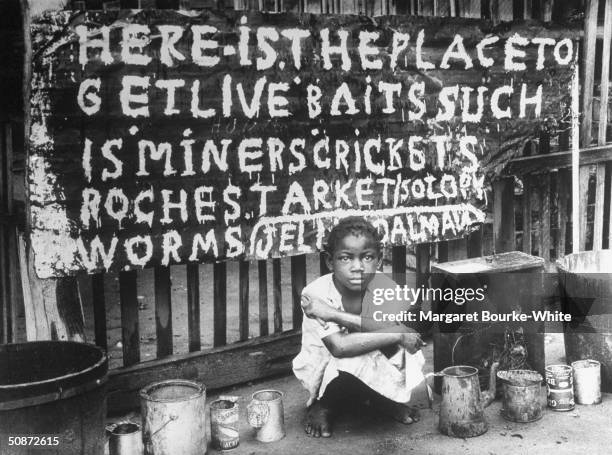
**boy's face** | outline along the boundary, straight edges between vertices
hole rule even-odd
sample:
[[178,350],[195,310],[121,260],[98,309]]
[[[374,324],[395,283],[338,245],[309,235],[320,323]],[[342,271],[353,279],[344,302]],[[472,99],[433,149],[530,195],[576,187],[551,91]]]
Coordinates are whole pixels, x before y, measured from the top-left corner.
[[334,274],[336,284],[340,287],[339,292],[348,291],[355,292],[363,290],[367,284],[364,280],[368,274],[374,274],[380,264],[381,256],[376,244],[369,236],[359,235],[348,235],[339,241],[332,255],[327,255],[327,266]]

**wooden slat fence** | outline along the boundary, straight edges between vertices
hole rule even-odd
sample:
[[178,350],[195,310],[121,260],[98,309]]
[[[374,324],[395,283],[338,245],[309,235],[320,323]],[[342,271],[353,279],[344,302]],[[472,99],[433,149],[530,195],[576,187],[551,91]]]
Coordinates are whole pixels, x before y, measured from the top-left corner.
[[[581,64],[581,110],[579,186],[580,228],[578,251],[607,249],[612,246],[610,217],[612,200],[611,196],[612,154],[609,114],[611,46],[612,40],[612,1],[587,0],[585,7],[584,34]],[[568,132],[564,131],[556,138],[548,138],[536,147],[537,155],[520,158],[512,161],[506,170],[508,175],[516,176],[518,183],[512,178],[504,179],[502,184],[514,189],[518,187],[517,197],[507,202],[511,206],[505,210],[516,214],[516,231],[505,233],[506,238],[524,252],[538,255],[548,260],[554,260],[572,252],[571,153],[567,151],[569,147]]]

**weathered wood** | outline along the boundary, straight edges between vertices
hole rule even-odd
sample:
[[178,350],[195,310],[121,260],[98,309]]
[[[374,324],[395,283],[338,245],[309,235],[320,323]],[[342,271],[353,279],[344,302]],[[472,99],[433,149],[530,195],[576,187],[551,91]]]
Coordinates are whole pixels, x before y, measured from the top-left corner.
[[262,337],[244,342],[235,343],[230,346],[175,356],[152,361],[110,372],[108,386],[108,408],[111,413],[126,412],[139,407],[138,391],[144,386],[153,382],[177,378],[196,380],[205,384],[208,391],[289,372],[291,368],[291,361],[299,351],[301,336],[299,332],[289,332],[284,334]]
[[[88,12],[77,19],[93,29],[112,24],[110,43],[112,64],[106,65],[99,53],[84,53],[82,62],[66,57],[80,46],[76,16],[58,14],[31,27],[37,43],[33,96],[46,102],[29,103],[37,124],[49,125],[45,137],[37,137],[38,127],[31,128],[36,161],[43,163],[58,185],[32,194],[34,238],[71,232],[62,238],[74,260],[57,261],[55,251],[43,251],[37,270],[47,276],[70,274],[84,268],[90,272],[109,267],[113,270],[161,264],[232,259],[257,259],[316,251],[321,245],[317,240],[348,207],[365,216],[404,223],[405,236],[392,236],[396,244],[457,238],[468,232],[471,224],[484,222],[483,182],[478,178],[445,204],[429,190],[421,197],[417,185],[404,185],[407,194],[380,198],[388,179],[374,179],[371,199],[363,200],[362,186],[379,163],[385,169],[374,172],[406,183],[433,177],[434,192],[448,172],[456,179],[468,163],[455,139],[446,144],[447,157],[436,157],[431,119],[451,133],[449,137],[475,136],[482,151],[475,159],[483,161],[477,174],[492,175],[513,153],[518,143],[532,137],[538,123],[558,115],[558,107],[566,98],[571,65],[558,65],[551,56],[544,70],[535,69],[539,47],[531,43],[525,47],[525,70],[515,72],[530,97],[537,86],[542,88],[541,116],[531,104],[519,116],[521,95],[505,96],[512,117],[501,122],[486,97],[482,118],[478,122],[468,121],[459,98],[444,121],[436,113],[443,88],[458,87],[473,100],[476,83],[490,91],[508,83],[504,42],[513,36],[562,38],[579,36],[577,30],[518,23],[494,29],[488,21],[453,18],[400,18],[391,16],[367,26],[381,34],[375,45],[384,65],[377,75],[398,83],[405,92],[416,82],[439,80],[436,84],[426,83],[420,122],[409,121],[416,115],[412,107],[397,105],[401,96],[386,99],[382,89],[374,90],[371,101],[358,94],[376,87],[364,77],[367,59],[355,58],[359,53],[358,35],[364,20],[353,16],[338,18],[315,15],[305,18],[287,14],[278,23],[268,14],[248,13],[247,20],[254,34],[258,26],[273,26],[278,31],[308,23],[308,36],[301,41],[303,62],[278,69],[292,58],[287,40],[274,41],[276,64],[245,71],[233,45],[238,36],[239,13],[209,11],[186,16],[172,11]],[[153,34],[159,25],[174,23],[186,28],[204,23],[220,28],[215,40],[225,51],[216,64],[203,64],[189,43],[194,34],[185,33],[175,46],[186,58],[171,65],[162,61],[158,40],[152,40],[143,48],[141,58],[153,60],[138,67],[121,50],[121,28],[146,23]],[[391,137],[423,137],[424,164],[394,166],[398,155],[403,161],[407,150],[392,153],[382,135],[376,161],[368,158],[373,139],[382,133]],[[394,33],[408,33],[412,40],[423,31],[423,58],[435,67],[423,74],[413,51],[389,65]],[[321,64],[320,38],[330,29],[335,35],[340,27],[348,32],[349,61],[340,66],[340,56],[333,55],[331,67]],[[481,41],[493,33],[501,39],[486,49],[494,64],[486,69],[488,77],[482,80],[483,61],[463,62],[452,49],[459,30],[470,56]],[[344,181],[345,170],[323,164],[323,154],[314,153],[322,137],[333,151],[343,144],[366,151],[349,153],[346,167],[352,178]],[[105,100],[95,113],[74,102],[82,82],[96,92],[88,83],[100,76]],[[147,102],[121,103],[122,86],[148,76]],[[293,87],[286,94],[287,116],[273,103],[258,104],[273,87],[272,78]],[[112,137],[122,142],[114,150],[141,150],[135,154],[121,153],[121,170],[108,168],[102,149]],[[320,118],[312,120],[305,91],[318,83],[323,93]],[[296,163],[285,153],[276,160],[265,160],[277,138],[284,150],[301,149]],[[178,89],[172,108],[162,82],[179,79],[186,84]],[[131,213],[139,196],[153,217],[150,222]],[[330,186],[325,204],[313,198],[316,183]],[[249,55],[257,55],[256,40],[249,40]],[[57,202],[62,210],[47,213],[44,209]],[[352,100],[337,107],[335,100],[346,97]],[[49,231],[50,219],[63,229]],[[329,203],[336,196],[342,204]],[[444,169],[443,162],[457,164]],[[168,67],[161,74],[158,65]]]
[[125,271],[119,273],[119,289],[121,312],[122,344],[123,358],[123,366],[130,366],[140,362],[140,342],[139,319],[139,308],[137,296],[137,271]]
[[448,262],[449,260],[449,254],[448,241],[437,242],[437,262],[441,263]]
[[515,249],[514,191],[514,178],[503,178],[494,182],[493,187],[493,195],[494,199],[493,206],[493,231],[496,253],[511,251]]
[[92,302],[93,308],[95,344],[105,350],[108,350],[107,337],[107,323],[106,319],[107,315],[106,309],[105,290],[105,273],[98,273],[91,276]]
[[187,264],[186,269],[187,293],[187,308],[188,330],[188,346],[189,352],[199,351],[201,349],[200,304],[200,292],[199,287],[200,283],[199,266],[198,264]]
[[544,259],[521,252],[517,251],[511,251],[478,258],[473,258],[445,263],[432,266],[432,273],[443,273],[452,277],[456,277],[466,273],[475,274],[487,273],[493,271],[496,273],[505,273],[541,267],[545,263]]
[[466,253],[468,258],[480,257],[484,254],[483,249],[483,245],[484,225],[481,225],[479,228],[468,235],[467,240]]
[[[532,215],[531,221],[533,237],[532,238],[532,249],[537,256],[542,256],[542,215],[541,211],[542,207],[542,187],[539,183],[534,181],[531,188],[532,198]],[[535,219],[533,216],[534,211],[535,213]],[[539,178],[545,176],[537,176]]]
[[[510,161],[504,170],[504,175],[514,175],[521,176],[529,174],[546,173],[554,170],[571,167],[571,152],[558,152],[548,154],[544,156],[536,156],[515,158]],[[584,148],[580,150],[580,166],[582,166],[612,161],[612,145],[605,145],[596,147]]]
[[597,20],[599,0],[586,0],[585,18],[584,25],[584,55],[582,55],[582,112],[581,135],[581,147],[587,147],[591,144],[592,138],[593,94],[595,75],[593,68],[595,69]]
[[[33,290],[30,284],[29,275],[32,271],[27,259],[27,248],[23,233],[18,236],[18,254],[21,272],[22,287],[22,291],[24,303],[24,313],[26,324],[26,337],[27,341],[35,341],[40,332],[37,328],[43,325],[42,318],[47,317],[41,304],[34,304],[33,296]],[[0,339],[4,344],[9,341]],[[0,312],[4,306],[0,305]],[[44,321],[45,326],[48,324]]]
[[461,239],[449,240],[448,243],[448,260],[452,261],[464,259],[467,257],[467,248],[466,237]]
[[293,329],[301,329],[303,314],[301,306],[301,293],[306,284],[306,255],[291,256],[291,287],[292,291]]
[[496,24],[501,20],[500,13],[500,1],[504,1],[502,0],[489,0],[488,4],[489,8],[488,14],[491,21]]
[[523,0],[523,19],[532,19],[533,17],[533,4],[534,0]]
[[392,276],[396,283],[400,285],[406,285],[406,267],[407,263],[406,258],[406,254],[407,254],[405,246],[394,246],[392,249]]
[[[612,197],[610,197],[609,202],[608,213],[610,214],[609,218],[608,231],[608,248],[612,250]],[[608,175],[612,176],[612,163],[608,163],[607,167],[607,171]]]
[[552,15],[554,4],[554,0],[541,0],[540,9],[541,15],[541,19],[545,22],[550,22],[552,19]]
[[213,267],[214,290],[213,293],[214,297],[213,304],[213,345],[216,347],[225,345],[227,342],[227,267],[226,263],[215,263]]
[[590,166],[582,166],[581,164],[579,171],[579,180],[578,184],[579,192],[579,218],[580,222],[579,229],[579,251],[585,251],[586,249],[587,230],[588,226],[587,222],[588,200],[588,191],[590,175]]
[[527,175],[523,179],[522,215],[523,223],[522,231],[523,245],[522,251],[528,254],[532,254],[532,241],[531,237],[532,231],[532,186],[533,180],[531,176]]
[[156,326],[157,358],[172,355],[173,351],[172,316],[171,293],[171,280],[169,267],[157,266],[154,270],[155,311]]
[[565,255],[566,247],[567,225],[569,217],[568,212],[568,206],[571,196],[571,174],[569,170],[563,169],[558,172],[557,177],[558,217],[558,232],[556,250],[557,259]]
[[239,261],[239,315],[238,313],[239,320],[239,341],[246,341],[249,337],[249,261]]
[[307,0],[306,5],[305,11],[311,13],[322,13],[322,7],[321,0]]
[[603,248],[604,209],[605,191],[606,165],[602,163],[596,166],[595,184],[595,201],[593,225],[593,250],[597,251]]
[[8,258],[9,250],[9,242],[8,233],[10,229],[9,225],[0,224],[0,342],[5,343],[11,342],[13,338],[12,322],[14,318],[14,308],[11,301],[10,278],[10,270]]
[[320,274],[321,276],[330,273],[330,270],[327,265],[326,257],[327,253],[323,252],[319,254],[319,264]]
[[[509,22],[514,19],[513,2],[505,1],[501,0],[498,9],[499,13],[499,19],[502,21]],[[495,0],[490,0],[493,1]]]
[[447,17],[451,16],[451,3],[454,3],[454,0],[437,0],[434,6],[434,15],[436,16],[443,17]]
[[550,174],[539,177],[541,178],[541,185],[539,195],[539,255],[546,260],[550,260],[551,239],[550,230],[550,180]]
[[418,7],[419,15],[424,16],[433,16],[434,14],[434,2],[430,0],[418,0]]
[[[416,265],[415,269],[416,277],[416,288],[420,288],[422,285],[425,289],[429,287],[431,259],[431,244],[417,244],[415,247]],[[418,306],[422,306],[422,295],[419,294],[416,304]]]
[[273,271],[272,283],[274,312],[273,313],[274,333],[279,333],[283,331],[282,302],[281,273],[281,260],[277,258],[272,260],[272,273]]
[[258,260],[258,285],[259,293],[258,297],[259,317],[259,336],[265,336],[269,334],[268,300],[267,283],[268,283],[267,276],[267,260]]
[[0,281],[0,286],[4,291],[0,296],[4,295],[6,339],[15,342],[17,334],[17,311],[19,294],[17,289],[20,282],[19,275],[19,269],[17,261],[16,221],[13,217],[14,211],[14,201],[13,162],[14,158],[13,141],[13,126],[11,122],[7,122],[3,129],[3,146],[0,150],[0,195],[0,213],[9,215],[9,222],[0,226],[0,252],[2,264],[0,268],[0,273],[3,277]]
[[31,248],[27,249],[26,243],[21,237],[19,242],[23,242],[20,253],[20,264],[24,267],[21,276],[24,299],[25,313],[29,316],[26,320],[26,329],[28,341],[45,340],[60,340],[85,341],[84,324],[84,319],[80,297],[75,279],[39,279],[34,270],[31,257],[34,253]]
[[607,128],[608,124],[609,92],[610,63],[612,36],[612,2],[605,0],[604,25],[604,33],[602,47],[600,89],[599,117],[598,140],[598,145],[604,145],[606,142]]

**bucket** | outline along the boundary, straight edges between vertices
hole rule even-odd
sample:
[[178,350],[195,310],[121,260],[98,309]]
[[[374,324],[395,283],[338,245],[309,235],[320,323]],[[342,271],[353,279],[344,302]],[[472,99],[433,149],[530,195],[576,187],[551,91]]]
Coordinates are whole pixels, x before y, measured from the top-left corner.
[[597,404],[601,403],[602,398],[601,393],[601,366],[600,362],[591,359],[574,361],[571,365],[573,369],[575,402],[584,405]]
[[211,403],[210,408],[211,434],[211,442],[214,448],[221,450],[228,450],[238,447],[239,443],[239,431],[238,427],[239,413],[238,402],[227,399],[219,399]]
[[[104,455],[105,440],[107,359],[103,351],[94,345],[67,341],[40,341],[24,343],[0,345],[0,454],[25,454],[31,452],[32,446],[6,446],[9,436],[49,436],[44,442],[54,447],[54,453],[65,455]],[[50,453],[40,446],[35,453]]]
[[572,323],[564,323],[564,336],[567,363],[585,359],[598,360],[601,364],[601,388],[603,392],[612,392],[612,272],[612,250],[602,250],[600,251],[589,251],[568,255],[557,261],[562,301],[562,310],[572,315]]
[[512,370],[499,371],[497,375],[502,384],[503,396],[503,404],[501,412],[502,416],[507,420],[520,423],[525,423],[537,421],[543,416],[542,402],[540,400],[542,377],[537,371],[516,369]]
[[154,383],[147,386],[140,391],[143,428],[144,455],[201,455],[206,453],[207,442],[206,435],[206,417],[205,408],[206,394],[204,385],[199,383],[185,380],[176,379]]
[[545,369],[547,388],[547,401],[550,408],[555,411],[568,411],[573,410],[575,406],[573,388],[573,372],[572,367],[565,365],[549,365]]
[[109,447],[109,455],[142,455],[143,451],[141,426],[132,422],[123,422],[113,426],[110,430]]

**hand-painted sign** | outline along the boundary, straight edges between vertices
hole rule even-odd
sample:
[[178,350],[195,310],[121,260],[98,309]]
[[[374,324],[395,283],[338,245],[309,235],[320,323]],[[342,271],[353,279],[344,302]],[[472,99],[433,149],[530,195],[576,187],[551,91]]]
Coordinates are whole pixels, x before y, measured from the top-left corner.
[[444,18],[326,16],[248,13],[149,11],[55,13],[36,20],[32,27],[33,63],[29,173],[31,235],[39,277],[58,276],[80,270],[122,269],[162,264],[235,258],[258,258],[317,251],[334,219],[359,213],[374,222],[391,245],[459,238],[484,219],[488,179],[546,122],[557,121],[567,110],[576,51],[573,32],[537,24],[495,27],[484,21]]

